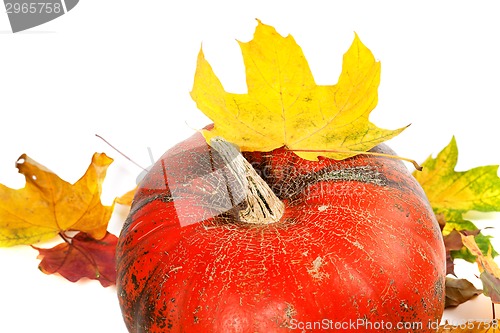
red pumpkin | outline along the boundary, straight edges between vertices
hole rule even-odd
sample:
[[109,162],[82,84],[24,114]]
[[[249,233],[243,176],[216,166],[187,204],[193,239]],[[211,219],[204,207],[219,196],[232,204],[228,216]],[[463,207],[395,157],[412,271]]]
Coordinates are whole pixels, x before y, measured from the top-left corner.
[[[130,332],[284,332],[296,329],[309,332],[338,329],[360,332],[398,331],[431,332],[442,315],[444,303],[445,253],[440,230],[423,191],[402,163],[389,158],[361,155],[341,161],[321,158],[317,161],[306,161],[284,148],[264,153],[244,153],[245,157],[284,205],[282,216],[272,217],[266,192],[256,193],[264,223],[251,219],[260,213],[249,211],[236,175],[228,170],[218,151],[208,146],[200,134],[196,134],[165,153],[143,180],[136,194],[132,208],[121,234],[117,250],[118,294],[125,322]],[[379,152],[392,153],[384,144],[373,149]],[[246,208],[250,218],[242,217]]]

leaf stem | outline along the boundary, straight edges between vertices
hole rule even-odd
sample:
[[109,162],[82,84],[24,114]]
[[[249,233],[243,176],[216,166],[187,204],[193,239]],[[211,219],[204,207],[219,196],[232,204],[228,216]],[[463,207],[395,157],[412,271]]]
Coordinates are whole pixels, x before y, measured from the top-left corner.
[[105,139],[101,136],[97,134],[94,135],[102,140],[121,155],[135,165],[143,170],[147,172],[148,170],[143,167],[133,160],[126,155],[115,147]]
[[325,150],[303,149],[290,149],[291,151],[296,152],[306,152],[319,153],[323,152],[342,153],[349,153],[376,156],[394,159],[406,161],[410,163],[414,166],[416,170],[421,171],[422,171],[422,166],[419,165],[415,160],[395,155],[393,155],[368,151],[364,151],[346,150],[345,151],[339,150]]
[[68,245],[72,245],[71,238],[71,237],[66,235],[62,230],[58,235],[62,238],[62,240],[68,244]]

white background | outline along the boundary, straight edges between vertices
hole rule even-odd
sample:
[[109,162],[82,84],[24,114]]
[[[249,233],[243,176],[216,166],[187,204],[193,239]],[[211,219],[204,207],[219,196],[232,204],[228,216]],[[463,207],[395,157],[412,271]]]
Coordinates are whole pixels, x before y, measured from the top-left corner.
[[[83,174],[94,152],[105,152],[115,159],[104,185],[103,202],[110,205],[113,198],[132,188],[140,170],[93,135],[100,134],[138,163],[149,166],[148,146],[156,159],[167,149],[209,122],[196,108],[189,95],[191,89],[197,54],[202,43],[207,57],[228,91],[245,92],[245,86],[241,55],[235,39],[247,42],[252,37],[257,18],[276,27],[281,34],[292,34],[303,49],[318,84],[335,84],[340,73],[342,56],[349,46],[355,31],[383,64],[378,106],[370,119],[379,126],[392,129],[412,123],[411,127],[389,143],[399,154],[422,162],[428,155],[438,153],[455,134],[460,150],[458,169],[463,170],[479,165],[500,164],[498,118],[500,107],[500,32],[499,7],[496,1],[255,1],[176,1],[82,0],[71,12],[53,21],[21,33],[12,34],[6,13],[0,12],[0,182],[14,188],[23,187],[24,181],[13,165],[20,154],[25,153],[73,183]],[[28,247],[0,248],[0,332],[74,332],[125,332],[114,289],[101,287],[98,282],[69,283],[57,276],[46,276],[38,271],[37,252]],[[490,305],[485,297],[446,313],[452,320],[490,318]],[[498,213],[474,216],[481,227],[500,223]],[[116,214],[110,226],[115,233],[119,232],[122,215]],[[471,275],[473,280],[474,265],[463,265],[456,270]],[[500,236],[492,241],[500,250]]]

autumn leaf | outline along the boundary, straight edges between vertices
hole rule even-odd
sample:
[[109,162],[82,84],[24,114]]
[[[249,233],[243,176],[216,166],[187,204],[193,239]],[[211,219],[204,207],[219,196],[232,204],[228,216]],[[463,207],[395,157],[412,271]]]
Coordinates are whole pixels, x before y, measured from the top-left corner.
[[[455,171],[458,158],[458,149],[454,136],[449,144],[434,158],[430,157],[422,164],[423,168],[421,172],[412,173],[424,190],[436,214],[441,214],[446,221],[443,231],[443,235],[447,235],[454,230],[460,231],[479,229],[471,222],[463,217],[464,213],[472,210],[485,212],[500,211],[500,179],[497,175],[498,166],[487,166],[477,167],[467,171]],[[476,237],[476,241],[484,254],[491,247],[489,237],[480,233]],[[475,260],[465,248],[460,251],[451,252],[453,257],[471,261]],[[494,256],[498,253],[492,249],[492,255]]]
[[[476,243],[483,253],[490,251],[492,256],[496,257],[498,254],[493,247],[491,243],[491,236],[484,235],[475,225],[475,224],[468,220],[465,220],[462,215],[464,213],[457,211],[447,211],[446,214],[447,221],[443,229],[443,235],[445,247],[447,251],[447,259],[451,260],[451,264],[454,265],[453,263],[454,259],[462,259],[472,263],[476,262],[476,256],[471,253],[462,243],[461,234],[470,235],[474,235]],[[447,273],[454,274],[454,271],[447,271]],[[448,268],[450,264],[448,261]],[[445,214],[439,214],[443,216]]]
[[476,256],[476,261],[478,265],[480,273],[480,278],[482,282],[483,286],[483,292],[486,296],[490,297],[493,303],[500,303],[500,269],[489,253],[485,256],[479,248],[475,240],[473,235],[466,236],[462,234],[462,239],[463,243],[470,251],[470,252]]
[[118,238],[108,232],[101,240],[96,240],[83,232],[79,232],[72,238],[65,238],[65,242],[49,249],[45,249],[33,247],[40,252],[38,258],[42,259],[39,265],[39,269],[46,274],[59,274],[71,282],[75,282],[85,277],[91,279],[98,280],[104,288],[115,284],[116,277],[115,262],[115,254]]
[[95,239],[100,239],[105,236],[108,223],[114,206],[103,206],[100,200],[102,185],[108,166],[114,161],[104,154],[95,153],[85,175],[72,185],[61,179],[54,173],[30,158],[26,155],[22,155],[17,161],[16,166],[21,174],[25,175],[26,185],[21,189],[12,189],[0,184],[0,246],[27,245],[48,240],[62,232],[73,230],[85,232]]
[[[452,256],[452,252],[459,251],[464,247],[461,236],[460,232],[454,229],[448,234],[443,236],[444,245],[445,245],[447,265],[446,274],[450,274],[455,275],[454,268],[454,261]],[[474,259],[475,261],[475,256]]]
[[[423,170],[413,174],[424,190],[436,215],[442,230],[447,259],[447,274],[454,274],[454,259],[460,258],[470,262],[478,261],[478,264],[485,262],[494,264],[493,259],[498,253],[492,247],[489,236],[484,235],[472,222],[464,218],[464,214],[472,210],[487,212],[492,211],[500,211],[500,179],[497,175],[498,166],[486,166],[478,167],[465,171],[454,171],[458,161],[458,149],[454,136],[449,144],[434,158],[430,157],[422,164]],[[480,265],[483,293],[491,298],[493,302],[500,301],[500,276],[485,268]],[[446,291],[447,302],[454,298],[457,302],[457,291],[447,286]],[[460,297],[461,301],[467,300]]]
[[[370,122],[368,117],[377,104],[378,96],[377,91],[380,79],[380,63],[376,61],[370,50],[363,45],[357,35],[343,59],[342,71],[337,85],[316,85],[308,64],[301,49],[292,36],[284,37],[278,34],[274,28],[264,24],[259,21],[252,41],[240,44],[246,69],[247,94],[237,94],[226,92],[204,56],[203,51],[199,53],[193,88],[191,94],[199,109],[214,122],[214,129],[202,131],[208,143],[211,138],[219,136],[237,145],[244,151],[268,151],[285,146],[307,160],[316,160],[319,155],[337,159],[344,159],[366,151],[382,142],[399,134],[404,128],[393,130],[381,129]],[[324,152],[310,152],[311,150]]]
[[461,304],[482,293],[482,290],[477,289],[472,283],[465,279],[458,279],[446,277],[445,290],[446,288],[445,308],[455,307]]
[[500,179],[497,175],[498,165],[485,166],[477,167],[467,171],[461,172],[454,171],[458,160],[458,150],[455,138],[453,137],[450,143],[438,154],[436,158],[429,157],[423,164],[423,170],[420,172],[415,172],[414,175],[423,188],[433,208],[439,211],[446,210],[451,210],[464,212],[474,210],[485,212],[496,211],[500,211]]

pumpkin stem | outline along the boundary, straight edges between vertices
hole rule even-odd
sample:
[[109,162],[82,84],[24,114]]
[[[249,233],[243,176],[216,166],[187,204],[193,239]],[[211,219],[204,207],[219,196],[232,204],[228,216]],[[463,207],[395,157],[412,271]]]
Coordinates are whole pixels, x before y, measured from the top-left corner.
[[258,174],[249,162],[243,156],[237,147],[220,137],[215,137],[210,140],[210,144],[220,155],[228,169],[238,184],[238,188],[242,188],[245,192],[242,199],[244,208],[239,211],[239,217],[241,221],[256,224],[267,224],[279,221],[283,215],[284,211],[284,204],[274,193],[269,186]]

